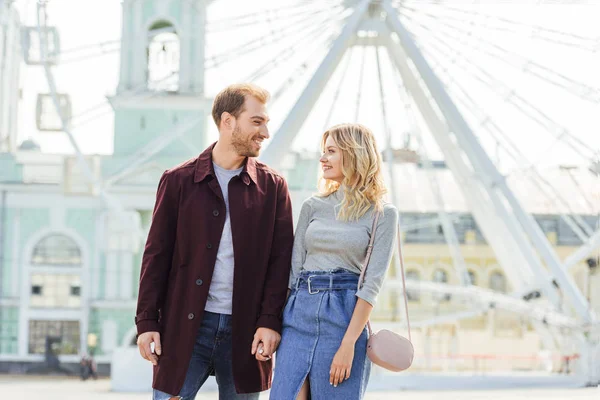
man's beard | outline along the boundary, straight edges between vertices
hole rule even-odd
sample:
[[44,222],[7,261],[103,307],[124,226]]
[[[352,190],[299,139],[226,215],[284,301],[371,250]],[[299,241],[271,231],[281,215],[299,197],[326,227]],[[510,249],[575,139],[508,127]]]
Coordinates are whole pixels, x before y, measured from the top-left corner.
[[258,157],[260,150],[256,150],[253,143],[254,137],[252,136],[247,136],[243,135],[239,126],[237,126],[232,133],[231,144],[234,149],[240,156],[247,157]]

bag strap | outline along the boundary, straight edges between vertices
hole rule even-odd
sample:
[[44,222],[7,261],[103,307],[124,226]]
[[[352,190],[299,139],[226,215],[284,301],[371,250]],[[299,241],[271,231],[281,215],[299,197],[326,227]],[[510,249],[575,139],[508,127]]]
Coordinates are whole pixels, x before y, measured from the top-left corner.
[[357,290],[361,290],[360,289],[364,280],[364,278],[371,256],[375,235],[377,228],[377,224],[380,214],[379,212],[376,212],[373,221],[370,240],[367,249],[366,257],[363,266],[360,276],[358,284]]
[[[405,272],[402,251],[399,223],[398,224],[397,235],[398,255],[400,259],[403,290],[404,299],[405,303],[406,319],[408,330],[408,337],[409,341],[412,341],[411,336],[411,332],[408,309],[408,302],[405,279]],[[379,217],[380,213],[376,211],[373,221],[370,240],[367,248],[367,252],[359,280],[357,290],[360,290],[363,283],[367,268],[370,260]],[[369,336],[373,336],[370,320],[367,323]]]
[[397,232],[398,256],[400,260],[402,281],[403,287],[403,294],[405,306],[406,318],[407,325],[408,331],[408,339],[412,342],[411,336],[411,332],[409,316],[408,307],[408,300],[406,287],[405,276],[405,270],[402,251],[401,238],[401,232],[399,222],[398,223]]

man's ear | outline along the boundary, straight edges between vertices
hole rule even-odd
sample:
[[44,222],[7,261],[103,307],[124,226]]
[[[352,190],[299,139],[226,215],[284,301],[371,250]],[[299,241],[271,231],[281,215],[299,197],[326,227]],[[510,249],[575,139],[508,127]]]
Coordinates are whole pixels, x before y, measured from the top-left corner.
[[231,130],[235,127],[233,125],[235,120],[231,114],[227,112],[223,112],[221,115],[221,123],[223,127],[229,130]]

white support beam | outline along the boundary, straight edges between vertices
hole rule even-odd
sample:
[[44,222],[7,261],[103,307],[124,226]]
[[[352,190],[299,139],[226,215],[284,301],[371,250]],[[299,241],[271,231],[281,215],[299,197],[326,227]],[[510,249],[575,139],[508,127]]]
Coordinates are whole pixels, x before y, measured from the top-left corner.
[[120,180],[127,176],[145,163],[153,156],[163,149],[174,140],[180,137],[194,128],[204,120],[204,116],[199,117],[192,117],[182,123],[174,130],[160,135],[154,140],[129,157],[127,162],[124,163],[125,167],[107,178],[104,182],[104,188],[106,189],[113,185]]
[[600,247],[600,230],[592,235],[585,244],[573,253],[566,258],[564,262],[564,269],[568,270],[583,260],[587,257],[594,251]]
[[[495,213],[488,196],[484,191],[480,182],[473,177],[475,173],[470,165],[466,163],[455,143],[451,140],[450,133],[446,124],[431,102],[424,89],[417,80],[401,48],[388,35],[388,51],[403,80],[405,86],[412,96],[429,129],[436,139],[445,157],[446,162],[453,173],[463,191],[465,199],[489,243],[495,250],[497,257],[508,276],[515,290],[529,290],[535,283],[532,272],[528,266],[527,259],[517,252],[510,250],[517,246],[509,230],[502,223],[499,216]],[[558,302],[558,298],[554,299]]]
[[355,39],[356,31],[362,20],[371,1],[367,0],[362,0],[356,7],[353,13],[346,22],[344,27],[339,36],[333,44],[330,50],[282,124],[268,146],[262,154],[261,160],[272,167],[278,169],[302,126],[343,57],[346,51]]
[[[429,227],[436,227],[441,225],[441,222],[439,216],[437,217],[431,218],[427,220],[423,220],[423,221],[411,224],[406,224],[402,225],[403,231],[408,231]],[[452,222],[458,221],[458,218],[450,216]]]
[[[454,324],[461,320],[480,317],[486,314],[489,308],[490,307],[484,306],[479,309],[477,309],[449,314],[440,315],[428,319],[410,322],[411,328],[424,328],[439,325]],[[406,322],[376,322],[371,324],[378,329],[388,329],[393,330],[399,327],[407,327]]]
[[[446,206],[439,182],[431,161],[429,157],[427,148],[413,110],[411,106],[411,100],[408,92],[406,86],[402,85],[399,89],[400,93],[408,119],[410,128],[410,132],[414,134],[421,150],[421,159],[426,169],[429,184],[435,200],[440,222],[443,229],[443,233],[450,250],[454,268],[462,285],[467,285],[472,284],[468,272],[465,261],[460,248],[460,243],[451,217],[446,211]],[[385,30],[389,36],[389,31],[386,26]]]
[[528,241],[521,246],[521,251],[525,250],[533,254],[537,260],[530,265],[545,295],[556,303],[556,293],[545,278],[547,271],[534,253],[538,252],[554,275],[566,297],[579,316],[585,321],[589,322],[595,320],[595,316],[590,308],[589,304],[570,276],[566,272],[545,236],[531,215],[527,214],[507,185],[505,179],[500,174],[481,146],[476,137],[458,110],[456,106],[444,88],[442,83],[430,67],[408,32],[398,18],[397,12],[388,0],[384,0],[382,5],[387,13],[387,22],[390,27],[397,35],[402,47],[413,62],[431,95],[439,107],[450,129],[454,134],[461,149],[475,168],[480,172],[480,177],[486,191],[494,204],[495,212],[501,214],[503,225],[514,227],[516,221],[521,225],[522,230],[535,247],[530,246]]
[[[572,329],[574,331],[582,331],[589,328],[576,319],[535,302],[529,302],[501,293],[471,285],[466,287],[427,281],[421,281],[410,279],[406,279],[406,291],[423,293],[444,294],[449,294],[454,298],[464,300],[473,306],[478,305],[485,307],[491,307],[504,310],[550,326],[553,326]],[[402,280],[386,280],[386,287],[402,289]],[[600,329],[600,325],[595,325],[593,329]]]

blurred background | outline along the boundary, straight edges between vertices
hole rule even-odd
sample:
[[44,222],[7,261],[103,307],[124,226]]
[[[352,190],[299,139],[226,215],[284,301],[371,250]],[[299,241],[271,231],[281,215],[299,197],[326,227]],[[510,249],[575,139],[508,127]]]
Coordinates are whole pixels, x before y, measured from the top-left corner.
[[[373,129],[384,158],[390,200],[400,209],[415,362],[410,371],[400,375],[374,369],[370,390],[376,392],[451,388],[582,387],[600,384],[600,272],[600,1],[397,0],[0,0],[0,372],[13,376],[34,376],[41,391],[54,381],[39,376],[77,376],[93,364],[103,384],[74,390],[142,392],[149,390],[151,369],[137,352],[134,319],[141,254],[150,222],[158,179],[164,170],[195,156],[218,137],[210,115],[213,96],[230,83],[254,82],[270,90],[271,138],[260,158],[287,177],[297,218],[302,201],[316,191],[321,133],[332,124],[357,121]],[[395,255],[374,316],[374,329],[387,328],[406,335],[399,257]],[[0,391],[8,390],[2,377]]]

